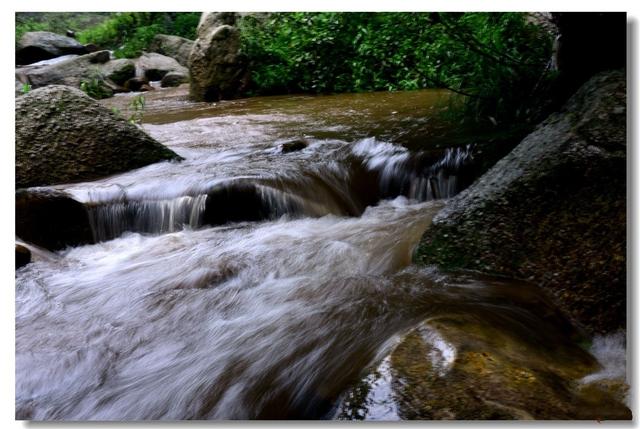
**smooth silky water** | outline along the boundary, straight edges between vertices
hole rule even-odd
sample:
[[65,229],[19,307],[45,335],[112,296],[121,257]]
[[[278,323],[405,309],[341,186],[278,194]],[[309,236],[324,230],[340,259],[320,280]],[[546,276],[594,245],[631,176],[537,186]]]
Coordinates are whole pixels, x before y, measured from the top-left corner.
[[[37,420],[240,419],[320,418],[392,420],[403,418],[627,418],[624,337],[598,337],[590,344],[577,344],[578,333],[541,292],[527,283],[468,274],[449,274],[411,264],[412,251],[445,199],[461,191],[460,172],[474,158],[471,146],[437,147],[448,124],[436,112],[447,108],[447,94],[441,91],[325,96],[268,97],[211,104],[186,102],[184,87],[148,94],[144,130],[185,158],[181,163],[164,162],[94,182],[56,186],[87,206],[96,244],[49,252],[34,247],[34,261],[16,272],[16,418]],[[282,153],[282,143],[303,138],[309,145],[298,152]],[[130,96],[124,95],[104,102],[127,115]],[[420,138],[427,149],[418,153],[405,149]]]

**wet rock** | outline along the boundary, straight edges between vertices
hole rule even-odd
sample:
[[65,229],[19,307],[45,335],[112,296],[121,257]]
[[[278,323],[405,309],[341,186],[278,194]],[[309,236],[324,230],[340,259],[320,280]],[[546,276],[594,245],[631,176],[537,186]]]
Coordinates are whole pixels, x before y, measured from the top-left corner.
[[29,249],[22,245],[16,244],[15,247],[15,269],[21,268],[31,262],[31,253]]
[[16,195],[16,235],[23,240],[53,251],[67,247],[88,244],[94,242],[87,211],[84,205],[74,200],[66,194],[61,192],[30,190],[17,190]]
[[122,85],[119,85],[108,79],[104,81],[104,84],[113,94],[118,93],[122,93],[129,92],[129,90]]
[[144,53],[143,55],[136,59],[136,63],[137,67],[141,72],[144,77],[150,81],[159,81],[167,74],[171,72],[178,72],[188,76],[188,69],[180,64],[174,59],[170,57],[156,53]]
[[87,49],[75,39],[50,32],[42,31],[28,32],[24,34],[17,43],[16,54],[16,64],[23,65],[29,64],[69,54],[78,54],[80,55],[88,53]]
[[174,59],[183,66],[187,67],[188,65],[189,55],[194,43],[194,41],[181,37],[172,35],[158,34],[153,39],[148,49],[150,51],[170,57]]
[[142,91],[143,86],[144,87],[149,86],[149,81],[147,78],[143,77],[134,77],[132,78],[127,80],[124,84],[124,88],[128,90],[129,91]]
[[[256,186],[250,183],[235,183],[217,187],[208,193],[203,218],[203,223],[211,226],[221,225],[232,222],[251,221],[257,221],[273,218],[277,211],[265,200]],[[291,213],[295,212],[292,208]]]
[[106,62],[100,70],[101,74],[107,79],[116,84],[122,86],[126,81],[135,76],[135,62],[129,59],[117,59]]
[[288,153],[302,150],[306,148],[309,144],[309,142],[305,140],[301,139],[299,140],[295,140],[283,143],[282,146],[282,150],[281,148],[282,153]]
[[189,76],[180,72],[169,72],[162,78],[161,83],[161,87],[175,87],[180,85],[189,81]]
[[470,187],[451,200],[435,218],[433,225],[425,234],[419,246],[416,259],[423,263],[440,265],[450,269],[465,268],[531,279],[552,293],[562,307],[591,332],[608,332],[626,326],[626,78],[624,70],[598,74],[588,81],[568,102],[562,111],[552,115],[514,149]]
[[16,188],[30,187],[89,180],[132,169],[164,160],[181,159],[176,154],[150,137],[139,128],[116,115],[77,89],[65,86],[54,85],[34,90],[16,100]]
[[101,50],[97,45],[90,43],[84,46],[87,50],[87,52],[91,53],[96,52]]
[[202,16],[198,30],[198,37],[191,51],[189,59],[189,68],[191,80],[190,91],[190,97],[197,101],[217,101],[221,99],[232,99],[241,96],[248,86],[249,76],[247,67],[248,63],[246,56],[240,52],[240,33],[238,29],[228,23],[235,23],[235,14],[227,13],[206,13]]
[[[370,369],[359,383],[348,389],[340,406],[337,417],[343,419],[381,418],[417,420],[493,420],[514,419],[523,420],[544,419],[615,420],[632,418],[617,385],[625,382],[616,377],[591,382],[586,377],[599,371],[599,363],[575,341],[576,333],[567,319],[554,308],[554,303],[532,285],[512,284],[496,279],[486,279],[485,287],[479,291],[463,281],[460,299],[438,306],[437,316],[418,324],[400,339],[380,365]],[[454,282],[448,288],[455,290],[457,286]]]

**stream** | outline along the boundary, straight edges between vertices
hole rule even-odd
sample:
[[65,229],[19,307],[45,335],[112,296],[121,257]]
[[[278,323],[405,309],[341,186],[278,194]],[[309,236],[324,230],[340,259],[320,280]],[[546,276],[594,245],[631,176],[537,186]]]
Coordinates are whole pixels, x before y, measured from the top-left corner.
[[[447,273],[411,264],[413,250],[439,208],[474,180],[468,169],[475,161],[473,141],[464,127],[452,125],[446,118],[449,93],[437,90],[390,93],[263,97],[209,104],[187,102],[185,87],[147,92],[143,129],[186,159],[181,162],[163,162],[93,182],[62,185],[45,189],[63,191],[87,207],[95,243],[51,252],[31,246],[35,261],[16,271],[16,418],[34,420],[249,419],[629,419],[625,340],[622,334],[585,339],[541,290],[525,282],[466,273]],[[132,95],[124,94],[102,102],[127,118]]]

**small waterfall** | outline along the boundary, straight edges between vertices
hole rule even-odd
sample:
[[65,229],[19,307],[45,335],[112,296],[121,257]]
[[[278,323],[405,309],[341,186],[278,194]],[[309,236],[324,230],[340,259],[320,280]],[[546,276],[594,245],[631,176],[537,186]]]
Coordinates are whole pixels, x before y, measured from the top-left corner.
[[173,199],[165,200],[119,201],[88,206],[89,219],[95,241],[103,241],[112,239],[119,236],[128,231],[148,233],[160,233],[177,231],[187,226],[193,229],[201,226],[206,203],[207,195],[185,196]]
[[390,198],[402,195],[414,200],[425,201],[452,197],[461,191],[466,184],[459,179],[463,169],[473,161],[473,149],[470,144],[465,147],[447,148],[442,156],[438,158],[428,152],[420,152],[413,154],[403,147],[384,142],[379,142],[372,138],[363,140],[354,146],[353,153],[363,159],[365,166],[379,175],[379,183],[381,198]]
[[368,137],[350,147],[337,158],[319,165],[306,167],[295,174],[286,171],[272,176],[263,173],[241,177],[229,177],[216,180],[209,184],[191,185],[182,197],[171,184],[164,188],[150,187],[129,187],[116,184],[87,189],[79,188],[70,189],[72,198],[83,203],[87,210],[91,232],[95,242],[111,240],[127,232],[149,233],[154,234],[178,231],[185,228],[196,229],[206,225],[215,226],[235,222],[274,220],[286,215],[291,218],[308,217],[320,217],[331,214],[338,216],[360,216],[367,207],[378,204],[382,200],[391,199],[401,196],[421,202],[452,197],[470,183],[460,179],[473,159],[471,146],[447,149],[443,151],[413,153],[401,146]]

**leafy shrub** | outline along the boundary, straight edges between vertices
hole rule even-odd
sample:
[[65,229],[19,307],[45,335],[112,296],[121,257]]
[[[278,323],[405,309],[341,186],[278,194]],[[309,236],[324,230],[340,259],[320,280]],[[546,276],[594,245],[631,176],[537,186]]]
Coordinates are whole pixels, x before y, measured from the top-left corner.
[[49,31],[49,27],[46,23],[40,22],[30,19],[29,20],[25,20],[21,22],[16,22],[15,34],[15,38],[16,44],[24,33],[28,32],[37,31]]
[[98,72],[94,72],[92,76],[88,79],[82,80],[80,83],[80,89],[84,92],[91,97],[95,99],[101,99],[110,97],[113,95],[113,91],[105,84],[103,76]]
[[25,32],[36,31],[48,31],[60,34],[65,34],[67,30],[81,31],[97,25],[110,17],[112,12],[16,12],[15,19],[15,32],[16,42],[20,39]]
[[153,38],[157,34],[168,34],[191,38],[195,37],[196,28],[200,17],[200,13],[154,12],[123,12],[114,14],[111,18],[92,28],[85,30],[78,35],[78,39],[83,43],[92,43],[106,49],[113,49],[115,57],[122,58],[133,58],[139,56],[143,50],[147,48]]
[[141,94],[134,97],[133,98],[129,106],[131,108],[132,112],[128,120],[132,124],[140,124],[144,115],[145,103],[145,96]]
[[524,13],[317,13],[272,13],[267,20],[247,15],[241,22],[243,50],[251,60],[254,92],[261,94],[296,92],[334,92],[390,90],[409,90],[423,88],[448,88],[466,95],[465,111],[474,121],[492,123],[527,119],[535,120],[532,110],[543,97],[545,84],[551,76],[545,72],[551,49],[551,35],[528,22]]

